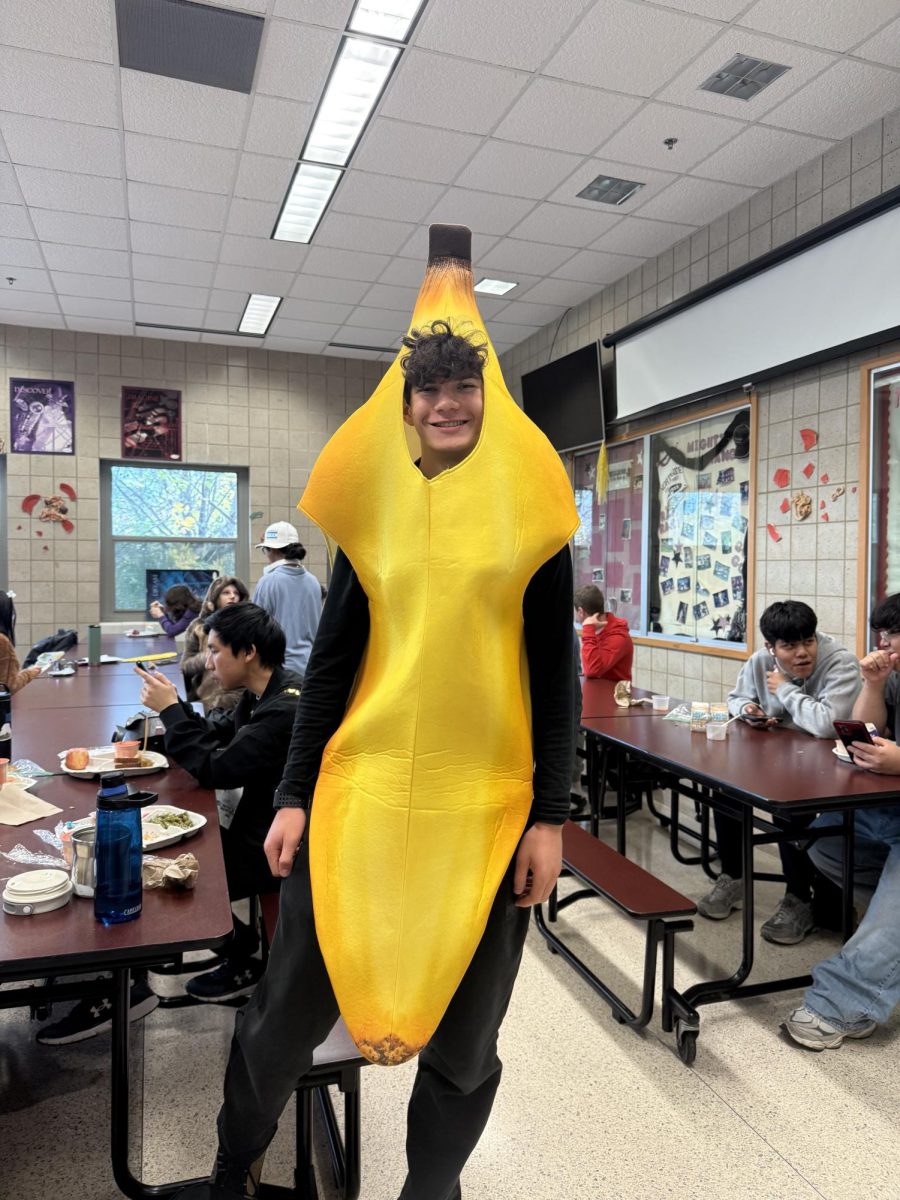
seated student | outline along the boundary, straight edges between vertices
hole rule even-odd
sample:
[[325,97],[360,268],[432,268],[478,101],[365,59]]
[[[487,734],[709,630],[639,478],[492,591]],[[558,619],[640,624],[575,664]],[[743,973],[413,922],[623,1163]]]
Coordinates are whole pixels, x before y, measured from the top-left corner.
[[[756,651],[742,668],[727,701],[730,713],[763,730],[778,724],[819,737],[834,737],[833,720],[848,718],[861,685],[857,658],[828,635],[817,633],[817,616],[803,601],[786,600],[771,604],[763,613],[759,624],[766,648]],[[787,892],[772,917],[762,925],[761,936],[771,943],[790,945],[802,941],[816,926],[841,929],[840,892],[813,866],[805,850],[784,841],[779,846]],[[722,872],[712,890],[697,903],[698,911],[706,918],[722,920],[742,904],[742,866],[740,825],[738,821],[716,811],[715,826]],[[811,818],[797,817],[781,820],[801,837]]]
[[185,631],[198,614],[202,603],[186,586],[181,584],[170,587],[165,593],[162,604],[154,600],[149,609],[150,616],[154,619],[158,620],[164,632],[173,637]]
[[[166,754],[195,777],[202,787],[224,790],[244,789],[235,809],[221,812],[223,850],[229,894],[232,901],[276,889],[279,883],[272,875],[262,846],[272,821],[273,795],[283,773],[301,686],[299,675],[284,668],[285,637],[278,623],[257,605],[246,602],[221,608],[206,618],[203,625],[208,636],[208,665],[223,689],[243,689],[242,697],[234,711],[201,718],[177,693],[174,685],[159,673],[134,668],[143,680],[140,701],[158,713],[164,725]],[[257,934],[237,922],[235,939],[227,948],[225,961],[217,968],[188,980],[185,990],[199,1000],[215,1002],[250,993],[263,970],[255,957]]]
[[574,600],[576,619],[582,624],[582,637],[581,652],[584,677],[589,679],[630,680],[632,676],[632,665],[634,649],[627,621],[606,612],[603,593],[592,583],[576,590]]
[[187,627],[181,667],[185,680],[186,697],[189,701],[198,700],[202,702],[204,711],[207,715],[214,709],[232,710],[243,696],[243,688],[223,689],[212,671],[207,668],[207,636],[204,626],[205,618],[220,608],[249,600],[249,592],[246,586],[240,579],[224,575],[216,578],[210,585],[200,610],[200,615]]
[[[812,968],[813,985],[805,992],[803,1005],[793,1011],[784,1023],[785,1031],[800,1045],[817,1050],[839,1047],[845,1038],[861,1039],[873,1034],[878,1024],[886,1022],[900,997],[900,807],[888,805],[854,811],[854,881],[856,894],[869,904],[855,932],[836,954]],[[862,689],[853,707],[852,718],[873,723],[886,735],[873,737],[874,746],[855,741],[851,750],[856,764],[878,774],[900,775],[900,592],[877,604],[870,617],[871,627],[880,635],[881,647],[861,659]],[[809,852],[818,867],[839,885],[842,881],[843,836],[814,841]],[[828,812],[815,820],[815,829],[838,824],[841,814]]]
[[15,693],[42,673],[39,666],[21,669],[15,649],[15,635],[16,613],[12,594],[5,591],[0,591],[0,688],[11,694]]

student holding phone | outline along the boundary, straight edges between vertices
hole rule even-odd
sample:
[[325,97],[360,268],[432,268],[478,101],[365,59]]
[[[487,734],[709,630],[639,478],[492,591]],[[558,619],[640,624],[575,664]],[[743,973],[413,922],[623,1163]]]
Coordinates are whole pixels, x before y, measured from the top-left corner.
[[[856,897],[868,906],[855,932],[837,954],[813,967],[813,983],[804,996],[804,1003],[787,1017],[783,1027],[793,1040],[807,1048],[819,1050],[839,1047],[845,1038],[859,1039],[870,1036],[889,1016],[900,999],[900,875],[900,807],[888,806],[855,810],[854,819],[854,880]],[[884,599],[871,613],[870,624],[881,645],[861,660],[862,689],[853,707],[852,719],[874,724],[885,736],[873,735],[871,742],[853,741],[848,748],[856,764],[879,774],[900,775],[900,592]],[[838,884],[842,882],[843,836],[819,839],[809,851],[818,869]],[[822,814],[813,825],[819,829],[837,824],[842,814]]]
[[[817,737],[834,737],[834,720],[848,718],[860,688],[860,669],[855,656],[830,636],[817,631],[817,616],[810,606],[801,601],[787,600],[769,605],[759,621],[765,647],[755,652],[744,665],[728,698],[729,713],[764,731],[776,726],[800,730]],[[791,945],[802,941],[816,926],[841,929],[840,890],[814,867],[806,851],[794,843],[781,842],[779,848],[787,889],[775,913],[762,925],[761,936],[774,944]],[[709,893],[697,902],[702,916],[720,921],[742,906],[743,885],[740,823],[718,812],[714,816],[722,873]],[[784,818],[780,823],[797,830],[798,839],[811,822],[809,817]]]

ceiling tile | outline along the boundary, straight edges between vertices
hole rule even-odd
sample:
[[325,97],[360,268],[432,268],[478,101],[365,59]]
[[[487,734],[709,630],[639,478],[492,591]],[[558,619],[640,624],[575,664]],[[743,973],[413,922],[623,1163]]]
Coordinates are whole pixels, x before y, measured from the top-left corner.
[[883,63],[896,67],[900,67],[900,17],[870,39],[855,49],[854,55],[879,63]]
[[[4,310],[3,320],[18,324],[26,324],[30,322],[21,318],[28,314],[34,313],[51,314],[59,314],[59,305],[56,297],[53,293],[45,292],[21,292],[13,288],[6,288],[5,292],[0,290],[0,310]],[[8,316],[6,310],[19,314],[18,317]]]
[[339,342],[346,342],[358,346],[399,348],[400,340],[406,332],[406,328],[397,332],[395,336],[381,329],[356,326],[344,326],[328,340]]
[[849,60],[841,60],[765,116],[764,123],[838,140],[842,139],[863,128],[877,118],[896,107],[900,86],[898,75],[889,69]]
[[345,322],[346,327],[362,327],[384,331],[382,337],[387,336],[389,342],[392,334],[399,336],[405,333],[409,326],[412,316],[412,310],[405,308],[401,310],[380,309],[376,307],[360,306],[353,310]]
[[226,234],[222,241],[220,262],[242,266],[256,266],[269,269],[294,272],[303,264],[309,252],[308,246],[295,243],[273,240],[267,236],[263,238]]
[[[534,207],[534,202],[529,199],[470,190],[456,187],[448,189],[428,214],[428,223],[448,223],[465,225],[477,234],[505,235]],[[405,255],[412,256],[410,251],[405,249]]]
[[787,5],[780,0],[760,0],[740,18],[738,24],[787,39],[843,52],[864,40],[897,14],[896,0],[856,0],[851,4],[841,0],[793,0]]
[[[687,172],[697,163],[740,133],[746,126],[744,122],[680,107],[650,102],[601,148],[603,156],[621,161],[670,171]],[[677,145],[671,150],[662,143],[668,137],[678,137]]]
[[242,298],[243,302],[237,309],[230,311],[215,309],[207,309],[201,323],[202,328],[208,330],[231,331],[237,331],[247,298],[245,294]]
[[164,187],[144,183],[128,182],[128,208],[132,220],[157,223],[208,231],[219,231],[223,229],[228,201],[226,197],[184,189]]
[[[275,0],[273,16],[341,30],[345,28],[354,5],[354,0]],[[260,0],[265,11],[267,0]],[[234,0],[234,4],[239,4],[242,0]]]
[[277,222],[281,206],[281,200],[273,202],[237,198],[233,198],[229,206],[225,229],[229,234],[264,239],[270,237]]
[[512,232],[515,237],[577,248],[583,247],[616,225],[624,217],[613,207],[595,205],[591,208],[545,203],[536,207]]
[[30,213],[38,237],[44,242],[59,242],[71,245],[123,250],[127,249],[127,222],[116,218],[61,212],[43,209],[31,208]]
[[126,131],[195,142],[204,145],[234,148],[239,146],[249,103],[249,96],[228,90],[128,69],[120,70],[124,127]]
[[491,192],[543,199],[557,188],[584,161],[580,156],[492,139],[485,143],[455,181],[459,186]]
[[171,326],[180,326],[199,327],[202,323],[206,307],[190,307],[135,303],[135,321]]
[[307,102],[316,102],[325,83],[339,44],[339,35],[333,30],[269,19],[267,23],[256,74],[256,88],[259,93]]
[[133,336],[135,331],[132,321],[122,321],[111,319],[98,319],[82,317],[74,317],[66,320],[66,328],[79,331],[103,333],[124,336]]
[[[241,315],[246,306],[249,293],[245,291],[228,291],[214,288],[209,294],[209,302],[208,317],[215,314],[220,321],[227,316],[231,325],[230,319],[234,314]],[[209,327],[212,323],[208,318],[205,322]]]
[[0,109],[41,117],[55,118],[93,125],[117,128],[119,124],[117,93],[118,72],[113,66],[67,58],[48,59],[45,55],[31,51],[0,46]]
[[757,125],[748,129],[726,146],[716,152],[694,169],[694,175],[763,188],[796,169],[809,160],[824,153],[832,143],[800,134],[792,133]]
[[659,195],[651,199],[640,211],[643,216],[684,223],[695,222],[699,225],[705,224],[747,199],[756,189],[690,177],[685,177],[678,180]]
[[26,202],[29,206],[102,216],[125,217],[124,189],[121,181],[97,176],[50,170],[44,168],[20,166],[15,170]]
[[[527,74],[459,59],[447,57],[412,48],[404,57],[382,103],[382,113],[388,117],[406,118],[413,115],[424,124],[474,133],[488,134],[529,80]],[[415,157],[408,142],[403,157]]]
[[[605,285],[614,282],[640,264],[643,259],[609,252],[597,252],[589,250],[582,250],[567,260],[556,272],[558,276],[595,285],[598,291]],[[504,315],[504,320],[510,319]]]
[[509,323],[491,319],[488,323],[488,330],[493,342],[502,341],[515,345],[519,343],[540,330],[541,326],[533,326]]
[[243,291],[246,295],[252,293],[283,296],[287,294],[293,280],[292,273],[254,267],[220,264],[217,268],[213,283],[215,288],[230,291]]
[[253,100],[250,120],[244,143],[245,150],[255,153],[287,158],[295,161],[299,156],[314,109],[313,105],[285,99],[256,95]]
[[483,0],[453,0],[453,3],[431,5],[415,33],[415,45],[425,48],[497,65],[535,71],[545,60],[549,52],[567,34],[571,25],[593,0],[555,0],[551,6],[543,0],[517,0],[514,13],[499,19],[487,20]]
[[117,61],[110,0],[53,0],[52,4],[29,4],[21,1],[4,6],[2,32],[2,39],[5,44],[67,57],[80,58],[109,63]]
[[214,263],[202,261],[133,253],[132,258],[133,272],[135,279],[152,281],[164,284],[186,284],[205,288],[211,285],[215,270]]
[[339,327],[337,323],[295,321],[284,318],[278,314],[272,324],[270,333],[275,336],[289,336],[311,340],[319,339],[324,342],[330,340],[336,333]]
[[496,138],[580,154],[589,154],[618,129],[641,105],[639,99],[563,81],[539,77],[534,80],[493,132]]
[[92,297],[101,299],[122,300],[131,300],[131,281],[126,278],[79,274],[61,271],[53,271],[52,278],[56,291],[62,296]]
[[234,195],[241,198],[282,203],[296,166],[296,160],[292,158],[279,158],[244,152],[240,157],[240,164],[234,188]]
[[503,323],[519,323],[542,326],[560,319],[566,312],[567,305],[531,304],[525,301],[519,301],[505,306],[497,315],[502,317]]
[[747,0],[655,0],[660,5],[686,13],[703,16],[722,21],[732,21],[747,5]]
[[365,301],[367,306],[378,307],[400,311],[412,312],[418,296],[418,289],[413,287],[401,287],[376,282],[365,294]]
[[[625,215],[643,207],[647,200],[656,195],[678,177],[675,173],[640,167],[603,158],[590,158],[552,194],[550,199],[572,206],[592,211],[597,210],[608,213],[611,209],[619,215]],[[601,174],[641,182],[644,186],[622,203],[614,206],[605,205],[579,197],[578,193]]]
[[444,192],[443,186],[433,183],[404,179],[400,185],[395,177],[352,169],[344,175],[331,206],[332,210],[365,216],[382,216],[396,220],[417,222],[423,220]]
[[5,112],[0,114],[0,129],[13,163],[71,171],[116,178],[121,177],[121,136],[118,130]]
[[[297,339],[286,337],[274,337],[269,335],[263,343],[263,347],[268,350],[289,352],[303,354],[318,355],[325,351],[326,342],[322,339],[314,340]],[[215,342],[215,338],[204,336],[203,341]],[[335,354],[341,354],[338,350]]]
[[86,248],[82,246],[64,244],[44,243],[43,253],[50,270],[89,275],[99,275],[124,278],[130,278],[130,255],[125,251],[97,248]]
[[[661,253],[688,234],[694,232],[696,226],[652,220],[637,216],[627,217],[608,233],[603,235],[591,244],[590,248],[616,254],[638,256],[642,259]],[[623,271],[628,271],[632,267],[626,266]]]
[[20,239],[27,239],[33,237],[33,232],[29,217],[28,210],[24,205],[0,204],[0,229],[5,237]]
[[90,297],[60,296],[60,306],[66,315],[76,317],[80,316],[126,320],[132,320],[132,307],[130,301],[96,298]]
[[304,274],[331,276],[346,279],[372,282],[379,278],[390,260],[387,255],[364,253],[316,245],[310,249],[304,264]]
[[378,282],[394,286],[414,288],[418,292],[423,281],[428,252],[428,229],[423,225],[409,244],[413,246],[412,257],[399,256],[390,260],[382,273],[378,278]]
[[[565,307],[574,307],[591,298],[597,291],[596,284],[572,280],[561,277],[544,278],[521,297],[530,304],[544,304],[561,305]],[[564,266],[560,271],[560,276],[565,271]]]
[[28,238],[19,238],[0,236],[0,263],[6,267],[24,267],[39,268],[43,266],[43,261],[38,241]]
[[[38,268],[18,267],[11,277],[15,277],[15,285],[8,285],[5,276],[1,285],[4,291],[9,290],[17,292],[49,292],[54,290],[49,273],[42,267]],[[7,267],[6,262],[2,266]]]
[[143,304],[172,305],[206,308],[208,288],[200,286],[193,286],[159,282],[136,279],[134,283],[134,300]]
[[653,8],[626,0],[605,0],[589,12],[544,69],[544,74],[634,95],[650,96],[705,47],[720,32],[721,26],[690,15]]
[[227,194],[231,192],[238,155],[234,150],[131,133],[125,136],[125,154],[127,178],[134,181],[174,187],[182,187],[205,192]]
[[320,299],[331,302],[353,304],[358,303],[366,293],[369,287],[368,282],[349,279],[331,278],[309,274],[305,271],[296,277],[290,291],[290,296],[305,299]]
[[[353,168],[386,175],[396,180],[397,162],[402,162],[404,178],[450,184],[482,143],[482,137],[471,134],[417,125],[384,117],[377,117],[366,132],[353,158]],[[415,153],[410,153],[410,146],[415,146]]]
[[[401,249],[402,261],[411,263],[410,268],[405,268],[407,278],[389,278],[385,275],[381,277],[381,281],[398,283],[402,286],[414,286],[418,288],[422,282],[429,253],[430,241],[429,226],[423,224],[418,227],[409,240]],[[498,240],[496,236],[477,233],[472,234],[472,261],[477,263]],[[455,219],[449,223],[460,223]]]
[[[15,205],[21,203],[22,198],[16,172],[11,164],[3,161],[0,165],[0,203]],[[26,196],[26,204],[29,202]]]
[[378,253],[395,254],[414,232],[414,226],[410,223],[362,217],[332,211],[327,214],[321,223],[315,237],[316,246],[340,248],[346,250],[364,250]]
[[218,233],[177,228],[161,224],[143,222],[132,220],[130,224],[131,247],[134,252],[213,262],[218,258],[220,244],[223,240]]
[[[833,62],[833,56],[807,47],[782,42],[748,30],[729,27],[709,47],[654,98],[658,100],[748,121],[757,120]],[[737,53],[787,65],[791,68],[750,101],[699,90],[700,85]]]
[[288,297],[283,302],[278,311],[278,317],[299,321],[320,321],[324,323],[329,323],[333,322],[338,325],[345,322],[353,310],[353,304],[341,304],[328,302],[316,299],[304,299]]
[[564,262],[571,254],[571,250],[567,248],[509,238],[500,241],[478,261],[478,268],[483,271],[494,270],[523,271],[530,274],[541,276],[552,272]]

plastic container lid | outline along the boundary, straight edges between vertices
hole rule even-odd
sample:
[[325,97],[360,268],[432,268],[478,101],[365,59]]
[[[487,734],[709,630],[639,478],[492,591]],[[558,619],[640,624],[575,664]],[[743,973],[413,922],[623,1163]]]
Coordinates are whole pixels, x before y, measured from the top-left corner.
[[20,902],[26,902],[32,904],[54,899],[66,892],[70,885],[70,878],[68,873],[62,870],[46,868],[24,872],[9,879],[4,890],[4,898]]

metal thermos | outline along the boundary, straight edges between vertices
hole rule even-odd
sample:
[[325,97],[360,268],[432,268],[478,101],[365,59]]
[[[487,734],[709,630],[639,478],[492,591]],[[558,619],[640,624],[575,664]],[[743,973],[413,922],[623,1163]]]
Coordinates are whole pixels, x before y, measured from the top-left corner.
[[72,857],[71,877],[75,894],[82,897],[93,897],[95,893],[95,848],[96,830],[93,826],[73,830],[71,837]]
[[99,665],[101,656],[101,629],[100,625],[88,625],[88,659],[89,665]]

